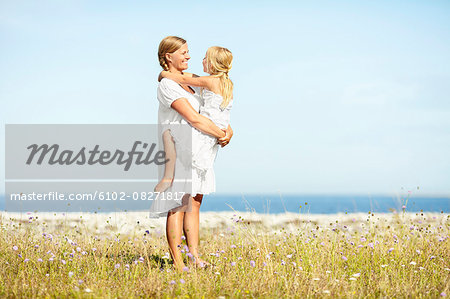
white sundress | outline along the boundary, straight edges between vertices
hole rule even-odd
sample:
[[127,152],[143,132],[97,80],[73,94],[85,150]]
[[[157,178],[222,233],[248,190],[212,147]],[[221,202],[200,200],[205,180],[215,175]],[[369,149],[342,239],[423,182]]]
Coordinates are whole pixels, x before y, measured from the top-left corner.
[[[177,159],[182,150],[189,149],[189,154],[192,155],[192,165],[189,165],[192,175],[191,180],[185,180],[184,187],[180,187],[183,183],[177,183],[177,174],[183,165],[176,165],[175,172],[174,185],[164,192],[175,192],[188,190],[192,197],[198,194],[208,194],[215,191],[215,178],[214,171],[212,167],[218,148],[217,139],[208,135],[204,134],[190,126],[192,139],[186,137],[185,130],[176,130],[171,129],[171,133],[174,138],[177,151]],[[159,101],[158,124],[162,127],[161,131],[165,131],[166,126],[180,124],[188,124],[180,114],[171,107],[172,102],[180,98],[186,98],[193,108],[212,120],[218,126],[222,128],[227,128],[229,121],[229,110],[231,107],[231,102],[224,115],[219,112],[222,100],[220,96],[213,93],[208,90],[203,90],[203,97],[208,100],[208,104],[203,105],[204,101],[200,94],[201,90],[200,88],[193,87],[195,94],[192,94],[183,89],[179,84],[172,80],[165,78],[160,81],[157,91],[157,96]],[[181,197],[174,200],[153,200],[150,210],[150,218],[165,216],[169,210],[181,206]],[[189,146],[182,146],[186,140],[193,141]],[[195,151],[198,155],[194,158],[193,154]]]
[[[193,133],[192,152],[192,162],[194,170],[197,171],[198,175],[202,176],[206,175],[206,172],[213,169],[213,165],[216,158],[219,147],[217,139],[209,135],[203,133],[195,129]],[[230,113],[232,106],[232,99],[225,109],[220,108],[224,97],[206,89],[202,89],[202,96],[204,103],[204,105],[200,107],[200,114],[210,119],[221,129],[226,129],[230,122]],[[215,191],[215,185],[213,192]]]

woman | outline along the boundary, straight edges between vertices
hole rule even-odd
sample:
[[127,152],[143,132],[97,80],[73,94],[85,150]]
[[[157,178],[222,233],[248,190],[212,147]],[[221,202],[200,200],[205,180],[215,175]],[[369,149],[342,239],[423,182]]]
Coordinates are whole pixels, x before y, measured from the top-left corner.
[[[161,125],[178,122],[180,123],[187,122],[193,127],[204,133],[217,138],[222,147],[228,144],[233,134],[232,130],[229,126],[225,132],[215,125],[211,120],[204,116],[199,114],[200,105],[202,104],[202,100],[199,94],[199,90],[185,85],[180,85],[169,79],[162,79],[159,84],[158,89],[158,99],[160,103],[158,115],[158,123]],[[203,198],[203,194],[210,192],[211,188],[215,184],[214,179],[214,174],[211,168],[204,176],[197,176],[196,172],[192,172],[192,194],[183,198],[183,201],[188,201],[190,212],[175,209],[168,212],[166,226],[166,234],[171,254],[176,268],[180,270],[185,266],[180,252],[182,231],[184,231],[189,250],[195,259],[195,264],[200,266],[209,264],[199,258],[198,246],[199,244],[199,210]],[[182,74],[188,67],[189,53],[187,44],[185,40],[174,36],[170,36],[163,39],[159,45],[158,56],[161,67],[165,70],[174,73]]]

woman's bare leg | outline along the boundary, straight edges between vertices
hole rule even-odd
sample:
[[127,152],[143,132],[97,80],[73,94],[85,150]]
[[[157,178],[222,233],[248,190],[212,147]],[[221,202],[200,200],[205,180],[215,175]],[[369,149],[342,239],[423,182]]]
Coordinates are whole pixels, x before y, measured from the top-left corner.
[[178,247],[181,246],[181,239],[183,227],[183,219],[186,212],[178,211],[176,212],[169,212],[167,217],[166,226],[166,234],[169,246],[169,249],[174,263],[175,269],[182,270],[185,265],[184,264],[180,250]]
[[207,263],[199,258],[199,254],[198,250],[199,244],[199,212],[203,196],[202,194],[199,194],[193,198],[189,198],[192,200],[191,204],[190,211],[185,213],[184,222],[184,231],[188,245],[190,253],[192,254],[195,259],[198,265],[201,261],[206,265]]

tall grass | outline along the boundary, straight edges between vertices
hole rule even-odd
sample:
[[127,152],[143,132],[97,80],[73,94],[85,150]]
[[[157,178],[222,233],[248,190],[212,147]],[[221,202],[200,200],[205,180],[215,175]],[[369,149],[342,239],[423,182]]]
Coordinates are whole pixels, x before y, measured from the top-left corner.
[[351,215],[332,215],[319,221],[301,214],[276,226],[267,225],[263,215],[254,215],[247,220],[238,214],[214,225],[202,223],[200,248],[204,259],[212,263],[213,267],[202,269],[194,268],[186,245],[180,247],[188,266],[182,273],[176,272],[171,264],[165,234],[161,224],[151,227],[152,221],[138,218],[132,213],[118,216],[92,215],[3,214],[0,221],[1,230],[0,245],[0,295],[6,297],[166,297],[193,297],[197,298],[238,297],[396,297],[439,297],[450,293],[450,271],[449,214],[406,213],[374,214],[368,212],[364,217]]

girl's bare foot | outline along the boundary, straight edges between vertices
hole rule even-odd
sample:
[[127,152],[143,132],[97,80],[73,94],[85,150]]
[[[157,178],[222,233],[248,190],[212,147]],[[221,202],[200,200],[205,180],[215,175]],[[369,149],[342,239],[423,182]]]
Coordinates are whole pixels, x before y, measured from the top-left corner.
[[154,192],[158,192],[160,193],[164,192],[172,185],[173,179],[174,178],[164,178],[155,186],[154,191]]

